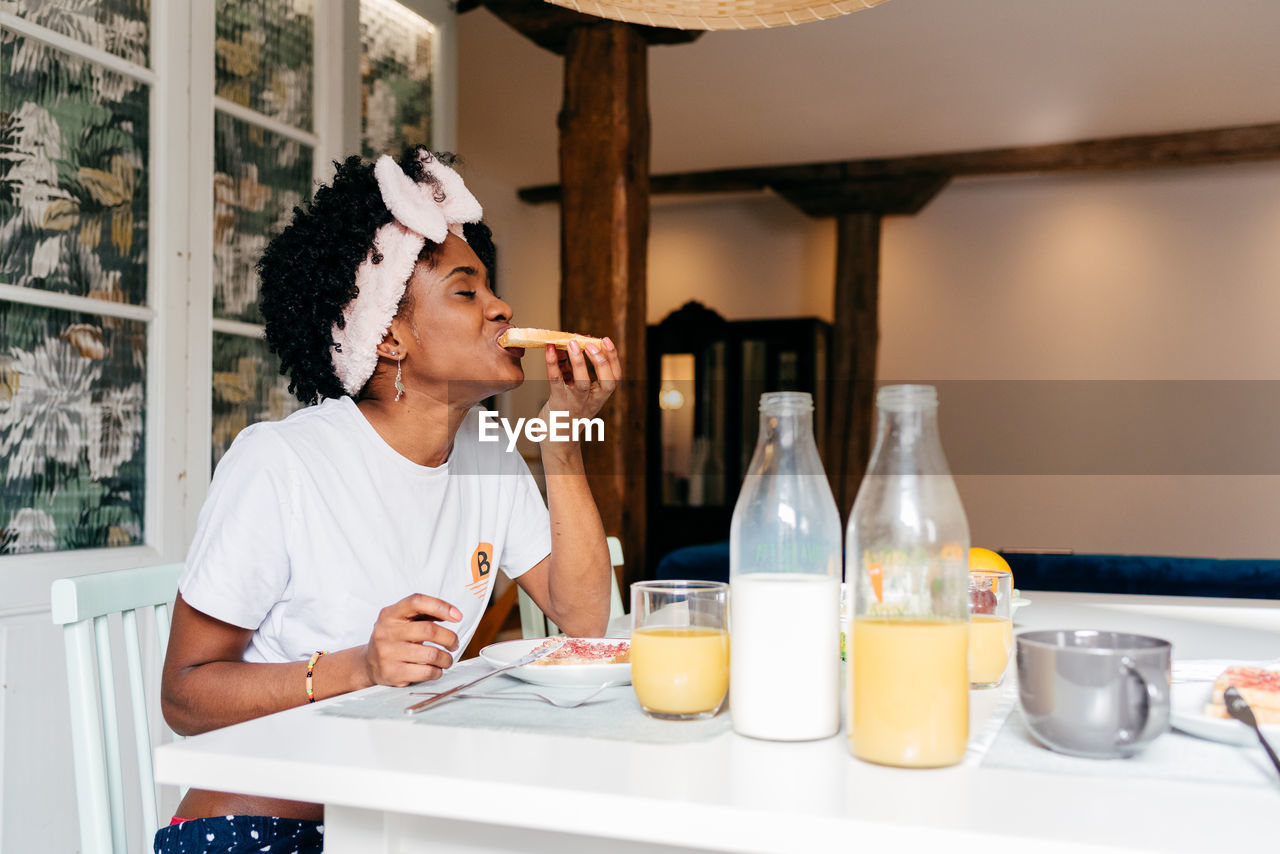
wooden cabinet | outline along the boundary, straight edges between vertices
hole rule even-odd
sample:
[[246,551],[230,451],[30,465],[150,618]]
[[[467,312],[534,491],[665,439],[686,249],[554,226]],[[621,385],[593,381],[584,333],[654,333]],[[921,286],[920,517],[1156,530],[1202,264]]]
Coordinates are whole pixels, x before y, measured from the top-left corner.
[[649,429],[646,454],[647,536],[647,578],[663,555],[682,546],[728,539],[733,507],[755,447],[759,424],[758,405],[761,393],[793,389],[812,393],[815,400],[815,430],[819,447],[823,447],[830,324],[815,318],[728,321],[702,305],[692,301],[647,330]]

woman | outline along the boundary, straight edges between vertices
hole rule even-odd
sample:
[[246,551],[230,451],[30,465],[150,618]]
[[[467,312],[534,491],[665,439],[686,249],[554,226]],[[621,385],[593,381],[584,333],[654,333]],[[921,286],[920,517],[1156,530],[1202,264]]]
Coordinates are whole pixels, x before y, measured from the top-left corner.
[[[499,443],[480,443],[476,403],[522,383],[521,351],[501,348],[497,337],[511,325],[511,308],[493,292],[494,249],[479,206],[447,162],[419,147],[397,162],[386,156],[373,165],[351,157],[270,245],[259,265],[267,339],[290,377],[290,390],[309,406],[281,422],[256,424],[243,430],[217,468],[181,578],[164,669],[162,701],[166,722],[179,734],[194,734],[376,684],[400,686],[439,677],[471,637],[490,593],[499,566],[569,635],[600,636],[606,627],[611,579],[605,536],[576,443],[542,443],[550,514],[522,458]],[[321,805],[194,790],[183,798],[172,825],[156,833],[155,852],[320,850],[323,838]],[[607,400],[621,375],[618,354],[607,338],[604,347],[544,353],[550,396],[544,410],[591,418]]]

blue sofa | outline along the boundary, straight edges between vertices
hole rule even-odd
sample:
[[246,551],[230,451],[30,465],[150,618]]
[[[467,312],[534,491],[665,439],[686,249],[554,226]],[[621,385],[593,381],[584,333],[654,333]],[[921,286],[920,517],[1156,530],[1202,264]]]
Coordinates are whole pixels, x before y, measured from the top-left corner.
[[728,582],[730,558],[729,540],[685,547],[674,550],[663,557],[655,568],[655,578],[660,580],[689,579]]
[[1011,553],[1003,555],[1010,565],[1019,590],[1034,590],[1239,598],[1280,599],[1280,560],[1222,559],[1106,554],[1046,554]]
[[[1032,590],[1268,599],[1280,599],[1280,560],[1213,559],[1138,555],[1006,553],[1004,557],[1010,563],[1018,588],[1026,592]],[[689,578],[727,581],[729,573],[729,545],[728,540],[678,549],[665,556],[656,567],[655,577],[659,579]]]

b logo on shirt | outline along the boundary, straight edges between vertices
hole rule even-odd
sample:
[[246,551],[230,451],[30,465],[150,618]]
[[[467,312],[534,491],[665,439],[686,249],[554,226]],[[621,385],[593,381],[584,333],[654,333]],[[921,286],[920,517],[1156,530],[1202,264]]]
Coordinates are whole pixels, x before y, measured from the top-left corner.
[[478,598],[484,596],[492,569],[493,547],[491,543],[480,542],[477,546],[471,558],[470,564],[473,581],[468,587]]

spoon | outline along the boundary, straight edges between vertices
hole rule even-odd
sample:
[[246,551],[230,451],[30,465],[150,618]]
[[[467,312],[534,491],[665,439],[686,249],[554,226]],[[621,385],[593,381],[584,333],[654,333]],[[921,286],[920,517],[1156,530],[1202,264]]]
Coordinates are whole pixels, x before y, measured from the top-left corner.
[[1268,742],[1259,728],[1252,710],[1247,701],[1243,698],[1235,687],[1228,687],[1224,693],[1224,700],[1226,708],[1231,717],[1243,722],[1253,728],[1259,740],[1276,769],[1280,773],[1280,760]]

